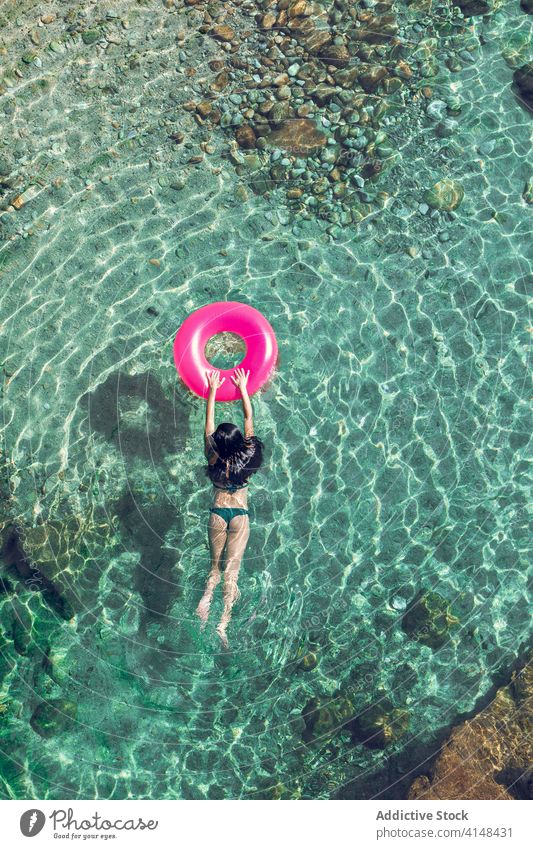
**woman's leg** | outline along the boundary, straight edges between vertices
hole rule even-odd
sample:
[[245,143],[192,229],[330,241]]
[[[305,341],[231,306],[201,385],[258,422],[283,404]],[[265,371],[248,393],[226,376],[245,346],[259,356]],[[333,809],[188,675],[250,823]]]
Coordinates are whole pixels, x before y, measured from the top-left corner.
[[207,620],[214,590],[221,580],[220,563],[227,536],[227,525],[224,519],[219,515],[214,513],[210,513],[208,525],[208,532],[211,560],[211,571],[208,577],[205,589],[204,594],[197,607],[196,612],[204,625]]
[[237,585],[237,580],[242,559],[249,537],[249,518],[247,514],[235,516],[230,521],[227,539],[224,578],[224,608],[220,623],[217,627],[217,631],[223,643],[227,647],[226,629],[231,617],[231,610],[234,603],[240,595]]

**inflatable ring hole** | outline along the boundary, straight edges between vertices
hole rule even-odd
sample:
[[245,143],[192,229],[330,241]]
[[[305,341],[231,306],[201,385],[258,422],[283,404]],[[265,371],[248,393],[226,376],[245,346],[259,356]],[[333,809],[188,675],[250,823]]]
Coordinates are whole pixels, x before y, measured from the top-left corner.
[[226,331],[213,335],[207,342],[204,353],[207,360],[215,369],[222,370],[232,369],[239,365],[245,357],[247,348],[244,339],[236,333]]

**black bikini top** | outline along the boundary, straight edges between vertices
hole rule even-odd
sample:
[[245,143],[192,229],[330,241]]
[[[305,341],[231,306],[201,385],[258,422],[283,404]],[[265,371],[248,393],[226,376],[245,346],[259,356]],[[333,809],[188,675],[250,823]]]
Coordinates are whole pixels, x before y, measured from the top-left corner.
[[232,493],[248,486],[248,483],[243,484],[241,485],[237,485],[229,483],[229,484],[222,486],[213,482],[213,487]]

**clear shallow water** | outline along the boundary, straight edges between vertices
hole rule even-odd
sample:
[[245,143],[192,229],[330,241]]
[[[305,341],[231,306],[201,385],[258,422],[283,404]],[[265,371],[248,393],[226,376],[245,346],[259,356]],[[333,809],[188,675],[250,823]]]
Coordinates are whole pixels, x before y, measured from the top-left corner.
[[[25,206],[2,216],[3,482],[7,522],[1,619],[1,794],[18,798],[234,798],[271,795],[278,783],[302,798],[328,798],[352,780],[367,797],[392,756],[383,791],[430,756],[443,729],[475,705],[513,662],[530,635],[528,580],[527,448],[530,432],[528,354],[531,322],[526,297],[530,272],[530,216],[522,195],[529,171],[530,115],[513,93],[502,33],[530,34],[529,17],[507,4],[482,26],[485,43],[460,71],[438,76],[433,94],[459,95],[463,104],[452,139],[438,139],[430,119],[420,120],[420,102],[409,103],[389,131],[402,158],[379,186],[392,197],[357,227],[334,227],[316,217],[292,219],[278,190],[266,199],[249,192],[225,155],[227,142],[220,129],[210,139],[216,150],[197,165],[186,164],[197,145],[184,152],[172,145],[160,121],[173,78],[158,40],[163,31],[139,13],[128,32],[146,51],[138,87],[119,87],[115,66],[87,46],[43,57],[43,66],[11,79],[0,101],[12,141],[2,151],[40,188]],[[252,531],[229,635],[231,651],[222,653],[212,626],[201,634],[193,614],[209,567],[205,526],[210,495],[202,470],[202,403],[180,387],[172,359],[173,335],[189,311],[218,298],[253,303],[267,315],[277,334],[281,358],[274,382],[253,400],[258,432],[268,446],[267,463],[251,487]],[[408,732],[383,752],[352,744],[347,733],[304,747],[302,709],[315,696],[327,703],[338,692],[379,700],[382,689],[411,717]],[[410,638],[400,626],[405,606],[422,587],[442,594],[460,621],[438,651]],[[466,197],[453,215],[420,213],[423,190],[446,176],[462,183]],[[64,699],[77,705],[76,720],[42,740],[29,722],[40,701]],[[320,662],[311,672],[300,669],[300,654],[313,648]],[[7,32],[17,49],[20,27],[11,19]],[[169,186],[177,173],[186,183],[180,191]],[[238,407],[229,404],[222,417],[238,416]],[[220,593],[213,608],[213,625],[220,610]]]

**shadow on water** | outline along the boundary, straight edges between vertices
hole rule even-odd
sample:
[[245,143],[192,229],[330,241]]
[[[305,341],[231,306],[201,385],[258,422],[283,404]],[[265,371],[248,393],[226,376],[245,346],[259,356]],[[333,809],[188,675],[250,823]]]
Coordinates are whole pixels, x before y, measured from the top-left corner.
[[144,624],[164,616],[171,602],[181,593],[176,583],[176,576],[172,574],[176,564],[176,553],[165,550],[162,545],[166,532],[177,523],[179,533],[183,533],[183,521],[172,504],[155,504],[141,507],[132,491],[124,493],[114,505],[113,510],[119,519],[122,538],[126,547],[140,552],[141,558],[133,577],[134,586],[143,598],[144,604],[143,612]]
[[[169,399],[156,379],[149,374],[129,375],[120,372],[112,375],[93,392],[84,394],[81,399],[81,405],[86,407],[89,419],[89,427],[98,431],[110,442],[115,444],[121,455],[128,460],[136,459],[153,463],[161,462],[167,454],[174,454],[183,448],[189,433],[189,417],[193,403],[182,393],[175,393],[173,398]],[[144,600],[144,624],[165,615],[169,604],[178,592],[172,573],[175,566],[175,554],[163,548],[165,534],[172,526],[183,532],[183,523],[172,504],[147,504],[141,494],[131,490],[124,493],[112,507],[119,520],[122,537],[126,547],[140,552],[141,560],[133,577],[134,586]]]
[[175,394],[173,400],[169,399],[155,378],[149,374],[129,375],[119,372],[109,376],[106,381],[91,392],[85,393],[79,401],[82,408],[86,407],[89,419],[89,427],[98,431],[110,442],[114,443],[125,458],[137,458],[155,462],[161,461],[166,454],[174,453],[184,447],[189,431],[188,421],[191,405],[182,395]]

